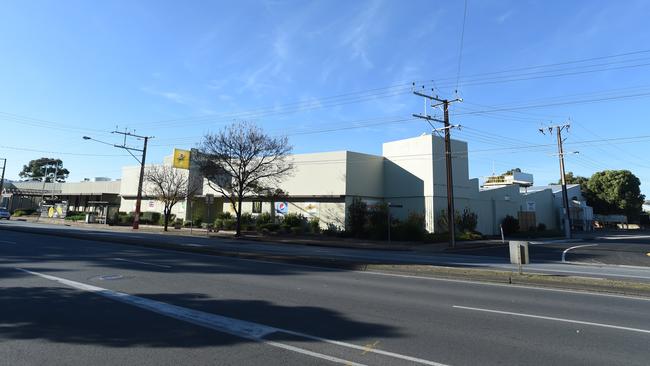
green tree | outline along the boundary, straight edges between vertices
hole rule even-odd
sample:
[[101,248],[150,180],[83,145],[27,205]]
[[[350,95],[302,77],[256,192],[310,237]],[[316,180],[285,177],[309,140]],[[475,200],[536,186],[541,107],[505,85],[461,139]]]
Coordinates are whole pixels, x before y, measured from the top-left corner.
[[63,163],[61,159],[49,158],[43,157],[39,159],[32,160],[26,165],[24,165],[22,170],[19,174],[20,177],[29,180],[33,180],[42,181],[44,177],[46,182],[64,182],[69,175],[69,171],[63,167]]
[[604,214],[624,214],[632,218],[637,218],[641,211],[645,196],[640,193],[640,181],[634,174],[627,170],[607,170],[593,174],[587,183],[587,201],[589,205],[593,207],[595,213]]
[[[589,190],[588,185],[589,178],[584,177],[576,175],[575,176],[573,172],[569,172],[565,174],[565,179],[567,184],[579,184],[580,186],[581,192],[585,200],[588,200],[593,196]],[[561,180],[560,178],[556,184],[561,184]]]

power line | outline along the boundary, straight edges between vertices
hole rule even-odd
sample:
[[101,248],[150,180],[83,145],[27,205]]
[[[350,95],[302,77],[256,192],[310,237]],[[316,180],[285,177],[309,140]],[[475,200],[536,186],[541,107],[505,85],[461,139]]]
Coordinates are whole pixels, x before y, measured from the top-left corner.
[[468,1],[466,0],[464,2],[464,8],[462,26],[460,41],[459,51],[458,58],[457,77],[456,78],[456,93],[458,93],[458,86],[460,77],[461,65],[463,48],[464,40],[465,27],[467,14],[467,5]]

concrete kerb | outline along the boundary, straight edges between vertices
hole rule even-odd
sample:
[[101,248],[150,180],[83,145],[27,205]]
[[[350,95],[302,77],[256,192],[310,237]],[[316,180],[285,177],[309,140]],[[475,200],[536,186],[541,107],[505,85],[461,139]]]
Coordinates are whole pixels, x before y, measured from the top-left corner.
[[[91,240],[106,242],[177,251],[246,259],[260,260],[294,264],[307,265],[338,269],[380,272],[394,274],[490,282],[507,284],[537,286],[555,288],[609,293],[650,297],[650,283],[623,281],[596,278],[530,273],[519,274],[510,271],[426,265],[409,265],[393,264],[345,262],[339,259],[333,259],[309,256],[294,256],[273,254],[230,251],[207,247],[184,246],[180,244],[157,240],[148,242],[142,239],[93,236]],[[89,240],[87,233],[66,232],[59,229],[14,227],[0,226],[0,230],[5,230],[32,234],[74,238],[84,240]]]

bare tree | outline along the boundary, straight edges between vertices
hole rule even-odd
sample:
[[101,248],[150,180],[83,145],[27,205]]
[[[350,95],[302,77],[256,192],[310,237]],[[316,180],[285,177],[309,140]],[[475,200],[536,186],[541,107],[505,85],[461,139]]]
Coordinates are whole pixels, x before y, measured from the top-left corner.
[[192,184],[189,179],[189,172],[174,168],[170,166],[149,166],[145,172],[145,179],[147,183],[145,190],[148,196],[153,197],[163,203],[164,207],[163,213],[164,217],[164,230],[167,231],[172,209],[177,203],[189,197],[192,197],[199,188],[197,184]]
[[293,168],[293,164],[289,161],[288,156],[292,149],[286,137],[273,137],[266,134],[256,125],[246,122],[239,122],[228,126],[218,133],[205,135],[201,144],[199,164],[202,174],[208,181],[208,185],[217,192],[227,198],[234,208],[236,216],[236,235],[241,236],[241,225],[242,201],[246,196],[255,195],[265,195],[274,190],[282,180]]

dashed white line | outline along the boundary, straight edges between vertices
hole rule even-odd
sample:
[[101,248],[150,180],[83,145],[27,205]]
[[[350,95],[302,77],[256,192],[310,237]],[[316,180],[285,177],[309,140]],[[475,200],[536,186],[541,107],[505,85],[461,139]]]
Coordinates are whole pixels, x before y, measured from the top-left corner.
[[282,333],[319,341],[344,347],[368,352],[431,366],[449,366],[444,364],[396,353],[366,347],[307,334],[246,321],[182,307],[107,289],[41,273],[35,272],[20,268],[15,269],[46,279],[57,282],[76,289],[89,292],[166,316],[218,331],[263,343],[275,347],[346,365],[365,366],[362,364],[353,362],[328,355],[265,339],[265,337],[274,333]]
[[142,261],[132,260],[121,258],[112,258],[112,259],[117,261],[121,261],[139,264],[154,266],[168,269],[173,267],[168,265],[163,265],[147,262]]
[[12,241],[10,241],[0,240],[0,243],[7,244],[17,244],[16,242]]
[[529,314],[497,310],[463,306],[453,305],[453,308],[476,311],[515,316],[532,318],[546,320],[570,323],[600,327],[636,332],[650,334],[650,330],[620,326],[615,325],[591,322],[546,316]]
[[571,250],[584,247],[590,247],[599,245],[597,244],[587,244],[585,245],[580,245],[571,247],[564,250],[561,258],[563,263],[567,263],[566,262],[565,258],[567,253]]

